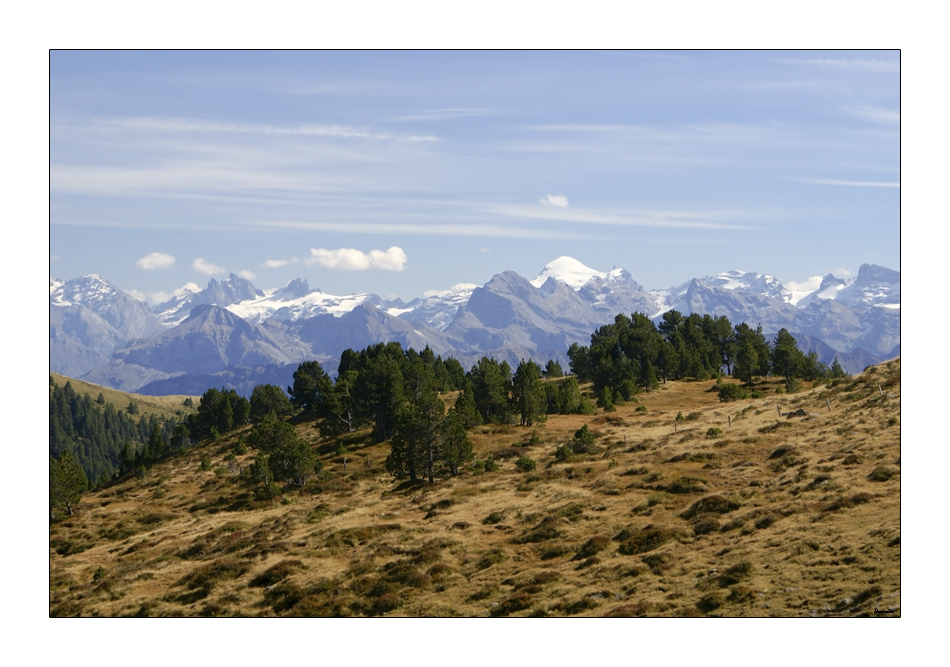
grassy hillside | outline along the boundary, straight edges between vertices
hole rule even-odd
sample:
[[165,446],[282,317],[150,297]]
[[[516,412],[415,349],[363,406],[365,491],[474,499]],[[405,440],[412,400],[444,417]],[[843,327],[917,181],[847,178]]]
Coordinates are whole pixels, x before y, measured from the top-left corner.
[[[382,467],[389,446],[370,444],[368,432],[353,434],[341,442],[321,440],[313,423],[297,423],[297,433],[313,443],[324,464],[324,475],[301,491],[257,502],[246,474],[254,452],[237,457],[244,471],[230,470],[224,461],[238,434],[195,448],[183,456],[83,498],[78,515],[50,526],[50,614],[94,616],[299,616],[813,616],[900,615],[900,359],[827,387],[820,385],[792,395],[776,394],[774,382],[762,387],[764,398],[720,404],[710,382],[670,383],[612,412],[586,416],[553,416],[536,430],[541,443],[527,446],[532,428],[481,426],[471,432],[478,460],[493,454],[500,468],[413,486],[394,481]],[[597,435],[596,452],[558,463],[554,453],[585,422]],[[537,461],[537,469],[523,473],[514,463],[522,454]]]
[[[191,397],[183,395],[151,396],[128,393],[50,372],[57,385],[63,386],[69,381],[74,391],[81,395],[89,395],[94,401],[101,391],[106,403],[112,403],[117,409],[122,409],[129,405],[130,400],[134,400],[139,408],[140,414],[150,415],[154,414],[169,417],[180,411],[185,414],[195,411],[200,397],[196,396]],[[194,407],[190,408],[184,406],[184,401],[189,398],[193,399]]]

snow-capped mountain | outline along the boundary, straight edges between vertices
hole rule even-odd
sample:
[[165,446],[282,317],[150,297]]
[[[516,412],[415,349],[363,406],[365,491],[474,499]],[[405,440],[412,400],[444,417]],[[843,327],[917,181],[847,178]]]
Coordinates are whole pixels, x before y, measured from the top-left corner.
[[691,280],[665,290],[645,290],[626,269],[595,270],[570,257],[560,257],[547,264],[532,281],[511,271],[501,272],[484,285],[464,284],[405,303],[366,293],[338,296],[311,289],[306,280],[296,279],[284,287],[265,292],[234,274],[199,291],[186,290],[152,309],[95,275],[66,281],[50,278],[50,366],[56,371],[129,390],[147,390],[150,383],[167,388],[177,374],[222,374],[222,381],[239,377],[246,387],[254,379],[253,365],[269,377],[285,377],[284,366],[315,358],[332,370],[342,350],[393,340],[420,349],[428,345],[436,354],[456,357],[466,368],[485,355],[516,363],[522,358],[567,362],[566,351],[572,342],[587,344],[592,332],[621,313],[645,312],[656,321],[668,310],[728,317],[734,323],[747,322],[771,334],[784,327],[810,344],[828,363],[837,353],[848,371],[860,371],[868,362],[900,354],[900,273],[875,265],[863,265],[855,278],[841,279],[829,274],[814,291],[793,291],[768,274],[734,270]]

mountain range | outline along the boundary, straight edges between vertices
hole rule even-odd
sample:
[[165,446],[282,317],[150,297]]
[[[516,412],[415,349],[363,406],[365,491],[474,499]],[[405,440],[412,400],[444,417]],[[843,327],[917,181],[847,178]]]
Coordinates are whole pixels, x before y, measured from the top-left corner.
[[532,281],[512,271],[500,272],[484,285],[461,284],[427,298],[386,300],[370,293],[335,296],[310,287],[306,280],[294,279],[287,286],[264,292],[234,273],[221,282],[213,278],[201,291],[184,290],[169,301],[150,307],[95,274],[70,280],[50,279],[50,370],[113,388],[147,394],[199,394],[211,386],[230,386],[247,395],[261,381],[286,386],[300,361],[316,359],[330,372],[334,372],[341,352],[391,340],[420,351],[428,345],[436,355],[457,358],[467,369],[484,355],[518,364],[519,359],[556,360],[567,368],[566,351],[573,342],[588,345],[591,333],[621,313],[644,312],[656,321],[668,310],[728,317],[733,324],[761,325],[766,335],[788,328],[804,350],[814,349],[826,364],[835,358],[851,373],[900,354],[900,272],[879,266],[863,264],[856,277],[844,279],[828,274],[815,291],[792,291],[768,274],[734,270],[688,281],[665,290],[645,290],[624,268],[598,272],[567,256],[550,261]]

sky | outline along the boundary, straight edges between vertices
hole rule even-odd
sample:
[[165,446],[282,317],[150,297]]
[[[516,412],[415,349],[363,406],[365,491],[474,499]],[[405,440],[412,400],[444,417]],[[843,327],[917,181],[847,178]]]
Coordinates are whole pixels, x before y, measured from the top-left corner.
[[95,272],[122,289],[157,304],[181,289],[239,273],[264,290],[283,286],[298,277],[331,294],[369,293],[408,300],[465,283],[482,284],[509,268],[531,280],[556,257],[569,255],[598,271],[625,268],[647,289],[662,289],[733,268],[770,274],[797,289],[830,272],[848,278],[865,262],[900,270],[900,54],[896,51],[565,51],[74,52],[50,51],[50,276],[65,279]]

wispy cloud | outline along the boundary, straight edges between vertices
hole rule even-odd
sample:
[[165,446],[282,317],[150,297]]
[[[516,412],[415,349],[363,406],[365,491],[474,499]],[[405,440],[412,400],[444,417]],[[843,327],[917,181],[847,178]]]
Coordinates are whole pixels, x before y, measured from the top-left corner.
[[896,110],[867,105],[858,105],[848,109],[847,114],[872,122],[886,125],[899,126],[901,117],[900,112]]
[[900,73],[900,60],[862,59],[784,59],[779,61],[785,64],[810,66],[822,68],[849,71],[863,71],[889,73]]
[[194,260],[193,269],[206,275],[212,275],[224,273],[225,269],[205,260],[205,259],[199,257]]
[[569,203],[568,198],[564,195],[552,195],[548,194],[540,200],[540,204],[545,207],[552,207],[564,209],[569,208]]
[[571,209],[550,207],[542,208],[519,205],[489,205],[485,210],[494,214],[512,217],[539,220],[553,220],[574,223],[584,223],[602,225],[706,229],[749,229],[746,225],[736,224],[735,220],[746,215],[738,212],[693,212],[671,211],[626,211],[616,212],[585,209]]
[[174,267],[175,257],[169,254],[160,252],[153,252],[141,258],[136,262],[136,266],[141,269],[145,270],[164,269],[168,269]]
[[99,121],[101,125],[127,129],[168,132],[182,132],[217,133],[299,136],[383,140],[436,141],[435,136],[397,135],[387,132],[376,131],[365,127],[313,124],[291,125],[260,124],[194,120],[181,118],[145,117],[130,117],[103,120]]
[[413,113],[393,117],[392,120],[405,122],[424,121],[434,121],[461,118],[502,114],[500,110],[485,108],[448,108],[442,109],[425,110]]
[[827,179],[799,179],[801,182],[813,184],[824,185],[859,187],[894,188],[900,188],[900,182],[858,181]]
[[291,229],[319,232],[332,232],[380,235],[406,235],[484,237],[561,240],[593,239],[600,238],[587,233],[554,230],[549,227],[538,229],[507,224],[483,224],[471,223],[457,224],[386,223],[322,222],[296,220],[259,220],[252,222],[254,226],[266,228]]
[[236,274],[250,281],[256,280],[256,276],[252,271],[245,269],[237,272],[239,273]]
[[395,245],[384,251],[375,249],[367,253],[351,248],[343,248],[332,250],[320,248],[311,249],[311,257],[305,262],[309,265],[317,264],[331,270],[363,271],[368,270],[402,271],[408,260],[406,253],[400,248]]

